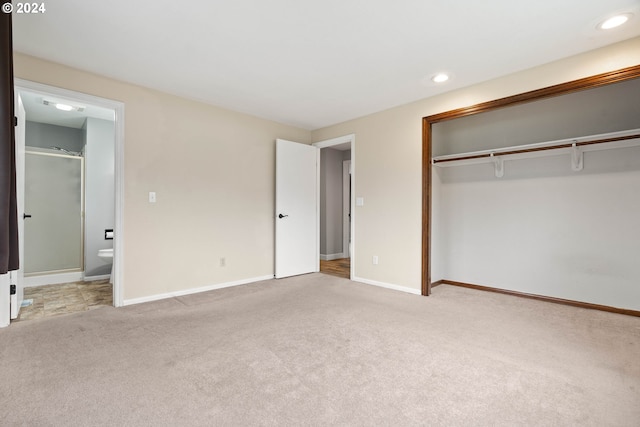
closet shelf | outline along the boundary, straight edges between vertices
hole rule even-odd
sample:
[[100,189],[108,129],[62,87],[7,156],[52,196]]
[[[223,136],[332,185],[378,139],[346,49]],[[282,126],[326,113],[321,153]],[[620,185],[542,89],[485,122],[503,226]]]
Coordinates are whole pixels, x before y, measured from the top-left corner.
[[636,146],[640,146],[640,128],[630,130],[552,141],[485,150],[432,157],[432,165],[441,167],[457,166],[484,163],[494,163],[496,168],[496,176],[503,176],[503,160],[509,160],[565,154],[571,154],[572,164],[572,170],[582,170],[582,156],[584,152]]

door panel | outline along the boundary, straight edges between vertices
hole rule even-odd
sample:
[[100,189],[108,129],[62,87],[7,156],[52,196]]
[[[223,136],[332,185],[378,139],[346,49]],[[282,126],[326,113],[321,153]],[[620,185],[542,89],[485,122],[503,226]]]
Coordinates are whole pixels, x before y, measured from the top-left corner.
[[313,146],[277,139],[276,144],[276,189],[275,218],[276,242],[275,255],[275,276],[279,278],[319,271],[318,171],[319,149]]
[[12,278],[11,283],[16,285],[16,297],[12,299],[11,312],[11,319],[17,319],[24,296],[24,221],[23,217],[24,211],[25,153],[25,145],[26,113],[20,96],[16,91],[15,96],[15,114],[17,118],[17,125],[15,128],[16,176],[16,188],[18,223],[19,253],[20,266],[18,270],[11,272]]

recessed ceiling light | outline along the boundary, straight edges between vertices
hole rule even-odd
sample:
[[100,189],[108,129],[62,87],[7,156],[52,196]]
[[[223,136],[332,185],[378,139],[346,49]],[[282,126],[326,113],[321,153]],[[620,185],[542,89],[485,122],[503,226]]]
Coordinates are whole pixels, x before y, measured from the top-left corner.
[[607,19],[599,24],[598,28],[605,30],[612,29],[622,25],[627,22],[630,18],[632,14],[620,14]]
[[444,73],[440,73],[432,77],[432,81],[436,83],[441,83],[445,82],[449,79],[449,75],[448,75]]

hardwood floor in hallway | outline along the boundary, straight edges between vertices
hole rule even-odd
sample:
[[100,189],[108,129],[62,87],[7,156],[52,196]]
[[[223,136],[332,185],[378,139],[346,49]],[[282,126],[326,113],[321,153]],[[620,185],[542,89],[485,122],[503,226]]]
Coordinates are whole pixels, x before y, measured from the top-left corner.
[[344,258],[328,261],[320,260],[320,272],[323,273],[345,278],[350,279],[350,258]]

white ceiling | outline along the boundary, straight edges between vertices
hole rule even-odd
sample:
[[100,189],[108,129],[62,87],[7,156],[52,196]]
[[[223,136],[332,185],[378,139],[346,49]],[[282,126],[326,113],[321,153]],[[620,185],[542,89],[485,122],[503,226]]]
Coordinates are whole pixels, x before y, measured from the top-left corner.
[[[19,94],[23,102],[27,120],[33,122],[49,124],[80,129],[83,127],[87,117],[91,117],[100,119],[113,121],[116,113],[112,110],[82,103],[72,100],[30,92],[25,90],[18,90]],[[82,112],[76,111],[61,111],[55,107],[56,102],[82,108]],[[42,100],[50,101],[51,105],[46,105]]]
[[[136,84],[307,129],[319,128],[511,73],[640,35],[640,0],[447,0],[298,0],[194,0],[186,1],[152,0],[113,0],[109,1],[59,0],[45,2],[47,12],[36,15],[14,14],[14,50]],[[598,22],[616,12],[630,12],[635,15],[625,26],[606,32],[596,29]],[[440,87],[428,79],[440,70],[450,72],[454,78]]]

